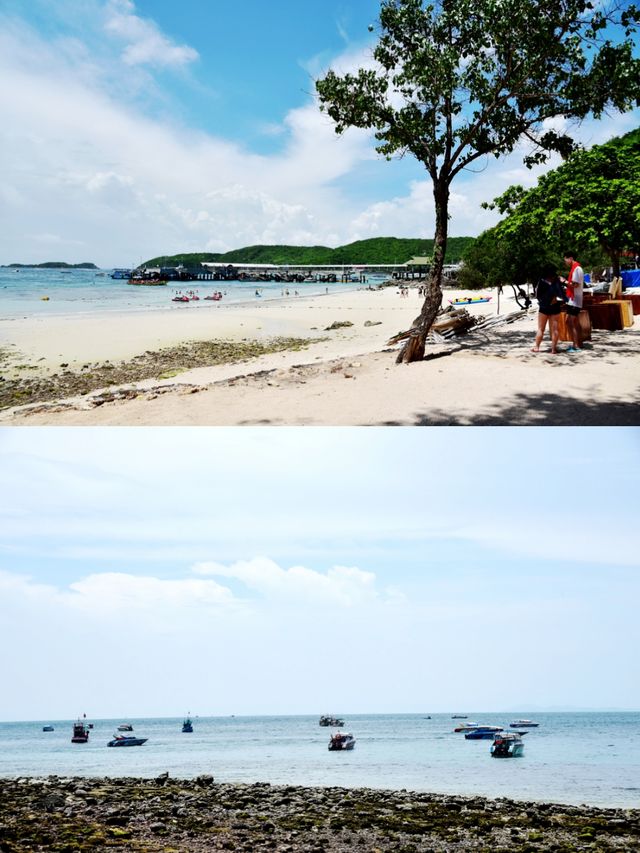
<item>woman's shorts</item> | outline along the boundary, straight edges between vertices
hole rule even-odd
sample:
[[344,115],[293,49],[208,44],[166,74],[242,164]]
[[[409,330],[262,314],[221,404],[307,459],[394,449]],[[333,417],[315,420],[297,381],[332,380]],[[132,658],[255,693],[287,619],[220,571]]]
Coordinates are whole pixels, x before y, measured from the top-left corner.
[[559,302],[552,305],[547,306],[546,305],[544,309],[540,308],[540,313],[548,316],[552,316],[557,315],[561,313],[564,304]]

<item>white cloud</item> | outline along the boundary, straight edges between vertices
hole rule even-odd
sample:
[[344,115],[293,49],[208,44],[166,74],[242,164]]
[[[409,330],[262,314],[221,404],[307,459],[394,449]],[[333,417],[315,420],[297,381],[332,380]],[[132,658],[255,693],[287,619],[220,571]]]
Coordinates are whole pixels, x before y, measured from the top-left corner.
[[272,560],[262,557],[246,561],[239,561],[229,566],[214,562],[197,563],[192,570],[197,574],[238,579],[250,589],[276,600],[303,603],[311,607],[322,605],[352,606],[377,599],[378,595],[375,588],[375,574],[353,567],[334,566],[325,574],[300,566],[293,566],[285,570]]
[[164,35],[153,21],[142,18],[135,14],[135,4],[130,0],[108,0],[105,30],[128,43],[121,57],[127,65],[173,66],[180,67],[198,59],[198,51],[186,45],[177,45],[171,39]]

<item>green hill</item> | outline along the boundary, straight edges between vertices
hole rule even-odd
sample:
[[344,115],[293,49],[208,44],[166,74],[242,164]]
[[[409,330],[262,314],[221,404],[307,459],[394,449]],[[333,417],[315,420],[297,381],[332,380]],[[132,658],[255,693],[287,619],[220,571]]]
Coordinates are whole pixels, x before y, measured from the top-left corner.
[[[238,263],[275,264],[279,265],[364,264],[403,264],[415,256],[430,256],[433,250],[433,239],[423,239],[384,237],[358,241],[334,249],[322,246],[255,245],[222,253],[186,253],[169,256],[158,256],[147,261],[141,266],[173,266],[181,264],[189,266],[205,262],[233,264]],[[455,237],[448,240],[446,263],[457,263],[475,238],[469,237]]]

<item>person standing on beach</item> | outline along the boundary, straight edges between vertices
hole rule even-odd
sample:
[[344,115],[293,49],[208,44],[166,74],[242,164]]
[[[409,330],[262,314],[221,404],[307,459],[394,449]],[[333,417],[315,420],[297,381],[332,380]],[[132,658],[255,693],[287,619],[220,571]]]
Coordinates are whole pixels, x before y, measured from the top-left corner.
[[548,321],[551,340],[551,353],[556,354],[559,335],[558,316],[563,307],[565,297],[557,272],[553,266],[547,264],[542,271],[541,277],[536,287],[535,293],[539,304],[538,327],[532,352],[539,352],[547,323]]
[[584,271],[573,252],[567,251],[564,255],[565,264],[570,268],[566,283],[567,304],[565,308],[567,315],[567,323],[572,339],[572,346],[568,347],[567,352],[578,352],[582,347],[580,338],[579,315],[582,308],[583,300]]

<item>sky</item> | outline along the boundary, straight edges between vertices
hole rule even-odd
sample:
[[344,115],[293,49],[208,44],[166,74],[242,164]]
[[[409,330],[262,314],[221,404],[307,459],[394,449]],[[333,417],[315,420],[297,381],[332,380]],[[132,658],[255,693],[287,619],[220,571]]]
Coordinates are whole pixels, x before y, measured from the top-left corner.
[[394,712],[534,711],[545,709],[640,709],[640,682],[638,678],[640,567],[635,536],[640,433],[634,429],[253,429],[58,429],[0,430],[0,719],[67,719],[85,711],[93,718],[181,715],[187,707],[199,715]]
[[[0,0],[0,114],[0,200],[3,216],[0,262],[91,261],[101,266],[130,266],[160,254],[202,251],[219,252],[254,244],[339,245],[373,236],[431,237],[435,228],[431,188],[421,167],[409,157],[388,162],[376,154],[370,134],[354,129],[337,138],[330,119],[318,110],[313,83],[331,67],[343,73],[371,62],[379,0],[246,0],[242,4],[228,0],[29,0]],[[541,171],[523,168],[520,151],[502,160],[481,162],[453,184],[450,235],[475,235],[496,222],[496,213],[480,208],[513,183],[531,186]],[[584,123],[576,137],[586,145],[596,144],[638,126],[639,110]]]

